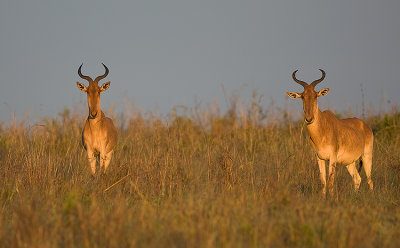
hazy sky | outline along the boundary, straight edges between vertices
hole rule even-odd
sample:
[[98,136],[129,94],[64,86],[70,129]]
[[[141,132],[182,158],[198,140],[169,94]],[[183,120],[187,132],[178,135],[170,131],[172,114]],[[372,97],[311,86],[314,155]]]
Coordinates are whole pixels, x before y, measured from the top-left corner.
[[[377,108],[389,100],[396,105],[400,102],[400,83],[398,79],[400,68],[400,0],[383,0],[287,1],[210,1],[206,0],[188,1],[76,1],[0,0],[0,120],[8,122],[14,111],[20,119],[29,108],[33,117],[54,116],[65,108],[82,107],[86,111],[86,97],[76,86],[76,81],[87,83],[78,77],[77,70],[80,64],[84,62],[83,73],[94,77],[104,72],[102,61],[110,68],[110,74],[104,82],[111,80],[111,86],[102,96],[102,107],[106,109],[115,103],[121,110],[127,101],[146,111],[157,109],[162,113],[167,113],[176,105],[193,106],[195,99],[205,106],[215,98],[222,107],[226,106],[221,84],[230,92],[245,87],[241,95],[243,100],[250,99],[250,92],[256,89],[264,95],[263,106],[267,107],[273,97],[277,106],[284,106],[286,100],[285,91],[301,91],[301,87],[292,81],[290,73],[299,68],[298,78],[311,82],[320,77],[319,67],[326,71],[328,77],[318,86],[331,88],[330,93],[321,100],[325,107],[332,106],[341,111],[348,106],[356,107],[361,105],[360,83],[364,85],[366,104]],[[291,100],[289,105],[301,111],[300,101]]]

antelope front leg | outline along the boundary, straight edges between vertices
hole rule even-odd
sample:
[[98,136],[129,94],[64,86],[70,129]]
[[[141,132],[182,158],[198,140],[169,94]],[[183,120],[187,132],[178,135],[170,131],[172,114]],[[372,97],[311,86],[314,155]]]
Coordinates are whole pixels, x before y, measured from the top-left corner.
[[91,168],[91,172],[94,177],[96,170],[96,158],[94,152],[90,149],[87,150],[88,160]]
[[317,157],[320,173],[320,178],[322,186],[322,195],[325,196],[326,194],[326,162],[325,160],[321,160],[317,155]]
[[333,195],[334,185],[335,174],[336,164],[336,159],[330,159],[329,162],[329,168],[328,183],[329,191],[330,195]]

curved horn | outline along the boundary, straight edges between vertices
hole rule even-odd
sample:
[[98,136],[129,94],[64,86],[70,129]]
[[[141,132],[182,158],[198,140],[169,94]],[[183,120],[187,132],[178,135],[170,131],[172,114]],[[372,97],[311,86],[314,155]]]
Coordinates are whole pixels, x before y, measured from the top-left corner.
[[297,70],[293,72],[292,76],[293,80],[304,87],[306,87],[308,84],[304,82],[297,79],[295,75],[298,70]]
[[325,74],[324,70],[320,69],[319,70],[321,71],[322,75],[323,76],[319,79],[312,82],[311,85],[315,87],[317,84],[324,80],[325,76]]
[[89,82],[94,81],[88,76],[86,76],[81,73],[81,68],[83,64],[84,63],[82,63],[78,70],[78,73],[81,78],[87,80]]
[[109,69],[102,63],[105,68],[105,74],[97,77],[96,78],[94,81],[94,82],[98,83],[99,81],[103,79],[108,75],[109,71]]

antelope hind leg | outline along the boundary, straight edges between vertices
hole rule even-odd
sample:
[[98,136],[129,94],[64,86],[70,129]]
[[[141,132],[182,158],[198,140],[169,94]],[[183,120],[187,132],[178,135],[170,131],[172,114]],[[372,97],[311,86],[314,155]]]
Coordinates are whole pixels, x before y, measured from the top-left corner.
[[108,167],[110,163],[113,152],[114,151],[110,151],[110,152],[103,155],[102,153],[101,158],[101,168],[103,168],[103,172],[105,173],[106,172]]
[[329,167],[328,182],[329,192],[332,196],[333,195],[334,185],[335,174],[336,166],[336,159],[334,160],[330,159],[329,162]]
[[371,177],[372,163],[372,150],[371,153],[370,153],[363,155],[361,159],[362,159],[364,171],[365,171],[370,190],[373,190],[373,182]]
[[358,191],[361,182],[361,178],[357,170],[355,165],[356,163],[354,162],[346,166],[347,169],[349,173],[352,177],[354,186],[354,190],[357,191]]
[[96,169],[96,158],[94,152],[90,149],[87,150],[88,159],[91,169],[92,176],[93,175],[95,175]]

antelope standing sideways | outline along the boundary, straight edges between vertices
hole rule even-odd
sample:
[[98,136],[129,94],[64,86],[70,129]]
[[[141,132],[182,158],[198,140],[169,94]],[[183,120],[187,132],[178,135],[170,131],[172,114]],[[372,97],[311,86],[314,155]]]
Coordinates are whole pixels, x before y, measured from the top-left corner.
[[303,108],[305,115],[305,120],[310,136],[310,143],[316,152],[320,173],[320,177],[323,188],[321,193],[326,196],[326,161],[329,161],[329,172],[328,177],[329,193],[332,194],[335,174],[336,164],[342,164],[347,165],[347,169],[352,177],[354,185],[356,191],[360,188],[361,178],[356,168],[356,161],[361,158],[359,170],[363,166],[366,174],[370,190],[373,190],[373,182],[371,178],[373,143],[373,134],[371,129],[361,120],[356,118],[338,119],[332,112],[328,110],[321,112],[318,107],[317,98],[325,95],[329,92],[329,88],[323,89],[317,92],[315,91],[314,87],[325,78],[325,72],[320,69],[322,73],[322,77],[309,84],[297,79],[295,75],[297,70],[293,72],[292,76],[294,81],[304,87],[304,92],[300,93],[294,92],[285,92],[290,98],[301,98],[303,102]]
[[86,120],[82,135],[82,143],[87,152],[92,174],[94,175],[96,171],[96,157],[100,156],[100,168],[105,173],[109,165],[114,148],[117,141],[117,132],[112,120],[104,115],[100,107],[100,93],[108,89],[110,85],[110,80],[99,87],[98,82],[106,77],[109,72],[108,68],[103,64],[105,68],[105,74],[97,77],[93,80],[88,76],[82,75],[81,70],[82,65],[78,68],[78,73],[81,78],[86,80],[90,83],[88,87],[78,82],[77,83],[78,88],[87,94],[89,113],[87,120]]

